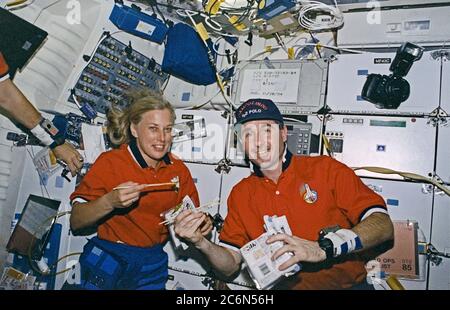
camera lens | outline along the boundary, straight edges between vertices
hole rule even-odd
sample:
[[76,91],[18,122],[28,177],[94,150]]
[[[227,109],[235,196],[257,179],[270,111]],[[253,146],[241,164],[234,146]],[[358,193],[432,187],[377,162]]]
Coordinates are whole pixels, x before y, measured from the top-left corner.
[[[389,102],[394,101],[399,101],[399,103],[406,101],[408,99],[410,92],[410,86],[408,82],[404,79],[399,77],[390,77],[387,82],[385,86],[385,91],[387,95],[387,102],[388,100],[387,106],[389,106]],[[398,105],[395,107],[391,107],[394,108],[398,107]]]
[[367,78],[366,83],[365,83],[361,94],[363,99],[368,101],[374,103],[377,108],[382,109],[397,109],[401,103],[408,99],[410,92],[410,87],[408,82],[404,79],[400,77],[375,74],[370,74]]

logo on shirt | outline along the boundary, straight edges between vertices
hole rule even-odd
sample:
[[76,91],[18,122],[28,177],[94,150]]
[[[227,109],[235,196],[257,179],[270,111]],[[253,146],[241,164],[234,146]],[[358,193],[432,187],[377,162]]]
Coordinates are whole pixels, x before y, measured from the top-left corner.
[[318,195],[316,191],[311,189],[308,184],[304,183],[304,188],[301,188],[300,191],[301,193],[304,192],[303,197],[303,198],[308,204],[312,204],[316,202],[318,198]]

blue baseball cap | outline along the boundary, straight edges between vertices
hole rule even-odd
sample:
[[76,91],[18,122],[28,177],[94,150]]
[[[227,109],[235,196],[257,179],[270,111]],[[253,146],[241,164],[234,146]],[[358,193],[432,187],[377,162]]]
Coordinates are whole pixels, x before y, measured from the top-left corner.
[[269,99],[249,99],[240,106],[235,113],[236,120],[236,124],[241,124],[245,123],[249,121],[258,120],[273,120],[277,122],[282,125],[284,124],[282,115],[277,107],[273,101]]

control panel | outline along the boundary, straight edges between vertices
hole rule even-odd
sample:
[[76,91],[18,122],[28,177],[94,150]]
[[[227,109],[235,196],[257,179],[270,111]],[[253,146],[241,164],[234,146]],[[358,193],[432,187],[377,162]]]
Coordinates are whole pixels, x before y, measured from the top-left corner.
[[309,155],[310,152],[311,140],[312,124],[308,123],[296,122],[284,122],[287,128],[288,134],[288,138],[287,143],[289,151],[293,154],[300,155]]
[[[74,88],[74,94],[80,105],[88,104],[95,110],[100,113],[106,114],[111,105],[116,105],[121,108],[125,107],[127,103],[123,98],[123,94],[127,92],[130,88],[149,88],[153,90],[159,91],[168,78],[168,74],[162,72],[161,67],[153,58],[149,58],[136,51],[129,45],[123,43],[111,36],[107,36],[100,43],[94,54],[87,65],[82,72]],[[71,94],[68,100],[73,103],[75,102]]]

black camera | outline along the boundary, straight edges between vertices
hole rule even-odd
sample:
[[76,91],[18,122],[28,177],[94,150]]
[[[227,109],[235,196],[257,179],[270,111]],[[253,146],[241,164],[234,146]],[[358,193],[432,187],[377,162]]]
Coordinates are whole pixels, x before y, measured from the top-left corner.
[[389,69],[393,73],[389,76],[378,74],[369,74],[363,87],[361,95],[363,99],[375,104],[376,107],[382,109],[397,109],[401,103],[408,99],[410,92],[410,85],[403,77],[407,75],[413,63],[421,58],[423,53],[423,48],[412,43],[406,42],[398,49],[395,57]]

